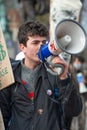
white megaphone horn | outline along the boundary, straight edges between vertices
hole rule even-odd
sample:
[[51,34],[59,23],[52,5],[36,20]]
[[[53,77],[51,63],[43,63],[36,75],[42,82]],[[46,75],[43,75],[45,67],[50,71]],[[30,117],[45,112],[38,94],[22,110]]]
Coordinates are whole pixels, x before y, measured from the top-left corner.
[[76,54],[80,53],[85,49],[86,45],[86,35],[84,30],[80,24],[75,21],[68,19],[66,19],[62,21],[58,24],[57,25],[55,31],[55,37],[56,45],[55,43],[56,48],[59,48],[65,52],[69,53],[70,54]]

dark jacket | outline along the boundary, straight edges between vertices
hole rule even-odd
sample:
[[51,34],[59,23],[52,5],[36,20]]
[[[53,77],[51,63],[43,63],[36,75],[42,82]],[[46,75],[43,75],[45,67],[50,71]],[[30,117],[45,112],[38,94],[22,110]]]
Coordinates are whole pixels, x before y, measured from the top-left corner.
[[[77,90],[77,88],[70,77],[67,79],[63,81],[59,80],[57,76],[54,76],[48,73],[43,64],[40,73],[37,78],[37,80],[35,88],[35,95],[34,100],[31,100],[28,95],[29,93],[24,85],[21,80],[21,66],[20,62],[15,63],[14,61],[13,66],[13,70],[15,79],[15,83],[12,85],[0,91],[0,105],[2,112],[6,130],[59,130],[63,129],[61,127],[63,126],[67,128],[68,127],[69,127],[71,120],[73,116],[76,116],[81,112],[82,108],[82,104],[81,99]],[[67,124],[66,125],[66,126],[63,125]],[[66,122],[65,124],[63,123]]]

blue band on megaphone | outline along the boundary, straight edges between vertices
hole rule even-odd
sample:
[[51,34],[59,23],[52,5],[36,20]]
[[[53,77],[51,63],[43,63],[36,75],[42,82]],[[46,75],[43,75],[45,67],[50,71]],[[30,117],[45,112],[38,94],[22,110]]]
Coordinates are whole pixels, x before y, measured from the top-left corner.
[[38,56],[40,59],[40,60],[44,62],[46,58],[50,56],[51,55],[53,54],[49,51],[48,44],[49,43],[46,44],[41,46],[39,52],[38,51]]

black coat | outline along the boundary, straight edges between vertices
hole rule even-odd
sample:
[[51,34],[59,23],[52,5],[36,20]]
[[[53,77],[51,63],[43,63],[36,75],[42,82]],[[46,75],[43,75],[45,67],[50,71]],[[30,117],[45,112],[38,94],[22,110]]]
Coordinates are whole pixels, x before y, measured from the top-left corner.
[[[40,73],[37,78],[37,80],[35,88],[35,96],[34,100],[29,99],[28,94],[28,92],[25,86],[22,84],[21,79],[21,66],[20,62],[15,63],[14,61],[13,66],[13,70],[15,79],[15,83],[12,85],[0,91],[0,105],[2,112],[5,125],[6,129],[8,126],[8,130],[61,130],[63,126],[67,128],[69,126],[73,116],[76,116],[81,112],[82,108],[82,104],[80,96],[77,90],[77,88],[70,77],[67,79],[63,81],[60,80],[56,77],[58,76],[54,76],[48,73],[43,65],[42,66]],[[59,88],[58,89],[60,93],[59,94],[55,92],[55,88]],[[66,122],[66,126],[64,126],[64,121]]]

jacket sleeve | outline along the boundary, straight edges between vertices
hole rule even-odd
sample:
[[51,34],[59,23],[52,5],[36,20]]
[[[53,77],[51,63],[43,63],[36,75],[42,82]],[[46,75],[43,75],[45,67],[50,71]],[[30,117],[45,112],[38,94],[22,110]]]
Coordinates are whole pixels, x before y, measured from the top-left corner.
[[61,83],[60,88],[61,98],[62,96],[61,101],[63,109],[64,112],[66,116],[72,117],[77,116],[81,113],[82,109],[82,102],[79,91],[78,90],[78,86],[77,85],[71,77],[69,77],[69,78],[63,81],[60,81],[60,85]]
[[11,98],[10,93],[10,87],[8,87],[0,91],[0,106],[2,113],[4,124],[6,129],[8,124],[8,123],[10,119],[11,113],[10,109],[11,111],[10,104],[11,101],[10,96]]
[[60,98],[62,106],[63,114],[63,124],[62,122],[63,127],[67,129],[67,130],[70,129],[71,125],[71,124],[73,117],[77,116],[81,113],[82,109],[82,101],[78,90],[78,86],[75,81],[71,78],[69,76],[69,78],[63,81],[60,81]]
[[74,118],[72,117],[77,116],[81,113],[82,109],[82,102],[79,91],[79,86],[75,78],[73,77],[75,76],[69,75],[67,79],[63,80],[60,80],[57,75],[56,77],[52,75],[51,76],[48,72],[48,77],[50,82],[52,86],[57,86],[59,90],[60,95],[59,99],[62,105],[63,109],[63,110],[66,116],[69,116],[69,118]]

